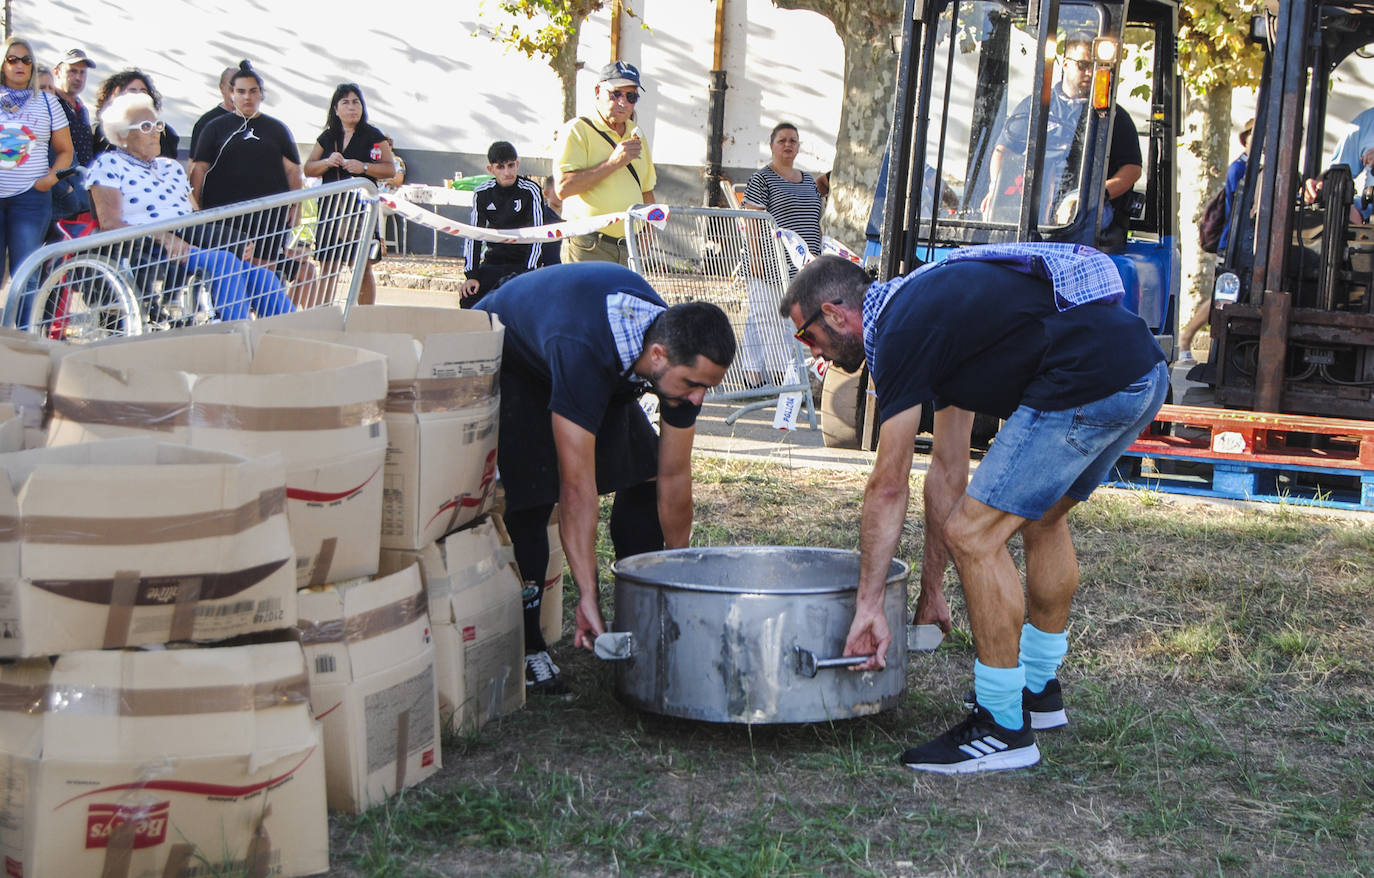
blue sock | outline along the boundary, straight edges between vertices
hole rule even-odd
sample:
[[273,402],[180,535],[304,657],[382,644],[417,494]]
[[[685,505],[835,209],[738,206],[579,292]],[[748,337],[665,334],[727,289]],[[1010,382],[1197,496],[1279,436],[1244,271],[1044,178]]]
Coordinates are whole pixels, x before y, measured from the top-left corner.
[[1057,676],[1057,671],[1067,651],[1067,632],[1045,633],[1028,622],[1023,625],[1020,641],[1020,663],[1025,668],[1026,686],[1033,693],[1041,693],[1049,681]]
[[1022,693],[1026,680],[1025,669],[1021,666],[1010,668],[995,668],[987,666],[976,660],[974,668],[975,697],[979,705],[988,710],[997,723],[1010,730],[1017,730],[1023,727]]

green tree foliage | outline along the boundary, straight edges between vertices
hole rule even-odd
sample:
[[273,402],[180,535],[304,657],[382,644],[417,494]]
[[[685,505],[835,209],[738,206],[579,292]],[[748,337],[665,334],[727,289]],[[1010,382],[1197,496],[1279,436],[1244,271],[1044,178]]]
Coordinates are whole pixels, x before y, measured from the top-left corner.
[[1256,14],[1255,4],[1236,0],[1185,0],[1180,7],[1177,43],[1182,75],[1188,88],[1197,95],[1218,87],[1245,87],[1258,85],[1263,63],[1263,53],[1260,46],[1249,39],[1251,18]]
[[588,16],[610,5],[631,16],[634,12],[621,0],[495,0],[496,15],[488,14],[484,4],[480,14],[495,22],[492,39],[531,57],[543,57],[559,77],[562,85],[564,102],[564,118],[569,118],[576,113],[575,77],[578,66],[577,51],[581,26]]

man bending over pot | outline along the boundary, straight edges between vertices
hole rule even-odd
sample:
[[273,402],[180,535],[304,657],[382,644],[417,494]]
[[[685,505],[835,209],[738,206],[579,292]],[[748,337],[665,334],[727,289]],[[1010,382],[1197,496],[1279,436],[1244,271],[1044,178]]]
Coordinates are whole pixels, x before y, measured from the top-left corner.
[[[882,668],[892,635],[882,610],[884,583],[906,516],[913,451],[922,405],[935,405],[932,461],[924,483],[926,542],[917,621],[949,624],[939,577],[951,556],[962,580],[977,653],[971,709],[964,722],[901,755],[902,763],[915,770],[949,774],[1028,767],[1040,759],[1033,731],[1067,724],[1057,672],[1066,651],[1066,627],[1079,572],[1065,516],[1090,494],[1161,406],[1169,382],[1164,356],[1145,323],[1120,305],[1123,286],[1109,258],[1090,248],[1062,243],[968,247],[903,277],[874,284],[864,270],[842,258],[822,256],[799,273],[779,306],[813,353],[852,371],[866,360],[874,383],[880,420],[879,447],[862,506],[857,607],[844,654],[872,656],[856,669]],[[973,411],[1007,419],[970,481],[967,462]],[[1026,591],[1006,545],[1019,532],[1026,557]]]

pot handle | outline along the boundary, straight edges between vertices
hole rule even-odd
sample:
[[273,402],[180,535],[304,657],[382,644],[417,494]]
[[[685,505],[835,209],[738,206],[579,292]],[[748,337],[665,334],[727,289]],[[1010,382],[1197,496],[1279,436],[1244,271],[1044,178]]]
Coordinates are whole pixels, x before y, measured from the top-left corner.
[[635,644],[633,632],[605,632],[594,639],[594,653],[598,658],[609,661],[618,661],[630,659],[634,654]]
[[873,655],[836,657],[832,658],[818,659],[813,652],[797,645],[794,649],[796,658],[796,670],[799,675],[808,678],[815,678],[820,669],[827,668],[849,667],[861,664],[873,658]]

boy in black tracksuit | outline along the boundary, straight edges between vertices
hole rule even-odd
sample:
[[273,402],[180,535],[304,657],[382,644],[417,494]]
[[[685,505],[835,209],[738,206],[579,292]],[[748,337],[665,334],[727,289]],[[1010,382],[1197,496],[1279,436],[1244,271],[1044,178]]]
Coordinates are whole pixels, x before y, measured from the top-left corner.
[[[470,225],[498,229],[515,229],[542,225],[558,219],[547,206],[541,187],[534,180],[518,174],[519,161],[515,148],[509,142],[499,141],[489,146],[487,170],[495,177],[475,188]],[[543,258],[543,244],[517,244],[487,243],[466,239],[465,244],[466,278],[461,294],[461,307],[470,308],[508,277],[528,271],[548,263]]]

